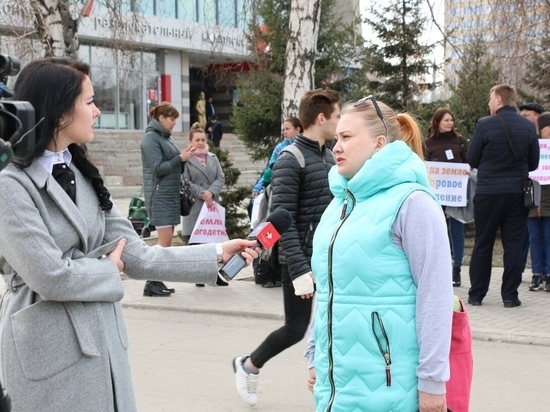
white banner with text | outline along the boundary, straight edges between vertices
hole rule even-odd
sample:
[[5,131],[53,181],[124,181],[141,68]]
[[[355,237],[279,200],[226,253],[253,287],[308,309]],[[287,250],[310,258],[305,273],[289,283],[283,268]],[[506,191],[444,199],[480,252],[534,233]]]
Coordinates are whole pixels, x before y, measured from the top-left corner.
[[465,163],[431,162],[425,162],[428,173],[431,188],[439,202],[444,206],[463,207],[467,205],[467,186],[470,173],[470,166]]

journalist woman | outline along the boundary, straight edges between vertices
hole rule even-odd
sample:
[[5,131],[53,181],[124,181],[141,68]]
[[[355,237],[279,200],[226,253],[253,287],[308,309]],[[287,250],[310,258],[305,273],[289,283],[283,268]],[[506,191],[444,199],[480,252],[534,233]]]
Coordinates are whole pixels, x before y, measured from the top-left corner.
[[355,410],[366,412],[394,411],[407,412],[446,412],[445,384],[449,377],[449,356],[453,302],[449,243],[441,241],[447,237],[445,219],[441,208],[432,195],[426,169],[422,159],[420,129],[409,114],[396,114],[391,108],[369,96],[355,103],[344,106],[336,131],[337,142],[333,150],[338,164],[329,172],[329,182],[334,198],[324,213],[313,239],[312,270],[317,284],[317,307],[310,344],[306,352],[311,367],[310,378],[318,411],[345,412]]
[[95,123],[101,112],[94,103],[94,92],[89,75],[89,66],[82,62],[60,58],[42,58],[31,62],[19,74],[15,87],[15,99],[30,102],[35,109],[37,119],[44,119],[37,125],[35,148],[29,159],[17,159],[0,173],[0,224],[3,231],[0,237],[0,270],[6,285],[0,312],[0,380],[11,398],[13,411],[33,411],[52,412],[69,411],[90,412],[105,411],[136,412],[127,350],[128,342],[120,301],[125,293],[120,272],[137,279],[215,283],[218,265],[238,252],[250,263],[257,255],[253,241],[239,240],[189,247],[171,247],[147,246],[137,235],[129,222],[114,206],[97,168],[88,158],[83,146],[93,140]]

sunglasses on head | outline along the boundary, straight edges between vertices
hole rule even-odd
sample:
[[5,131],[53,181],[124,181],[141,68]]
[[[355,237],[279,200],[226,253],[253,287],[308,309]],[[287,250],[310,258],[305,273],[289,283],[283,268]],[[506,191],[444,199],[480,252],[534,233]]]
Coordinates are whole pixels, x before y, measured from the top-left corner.
[[374,96],[373,95],[369,95],[369,96],[364,97],[356,102],[353,106],[353,107],[357,107],[363,104],[369,100],[371,101],[376,112],[378,116],[383,123],[386,131],[386,137],[388,134],[388,128],[384,118],[381,110]]

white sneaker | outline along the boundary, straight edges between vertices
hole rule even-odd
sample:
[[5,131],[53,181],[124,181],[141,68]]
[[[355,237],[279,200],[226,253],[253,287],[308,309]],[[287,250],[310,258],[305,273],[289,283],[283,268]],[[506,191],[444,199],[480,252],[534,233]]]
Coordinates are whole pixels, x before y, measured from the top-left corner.
[[243,367],[243,362],[246,358],[246,356],[240,356],[233,359],[233,367],[235,374],[236,389],[241,398],[250,406],[255,406],[257,402],[257,388],[258,374],[250,374],[245,371]]

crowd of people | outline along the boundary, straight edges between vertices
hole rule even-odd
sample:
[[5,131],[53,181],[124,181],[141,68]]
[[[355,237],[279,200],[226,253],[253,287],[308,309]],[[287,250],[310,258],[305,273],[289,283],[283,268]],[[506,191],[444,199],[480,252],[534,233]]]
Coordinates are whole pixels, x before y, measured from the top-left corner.
[[[32,102],[38,119],[34,152],[27,158],[17,158],[0,175],[0,220],[6,233],[0,238],[0,268],[7,285],[0,312],[1,381],[8,388],[15,410],[42,410],[46,398],[51,410],[136,411],[121,306],[123,291],[120,273],[145,281],[144,296],[169,296],[176,291],[163,281],[228,286],[218,275],[219,265],[239,253],[248,264],[257,261],[259,283],[265,287],[281,286],[285,317],[283,326],[269,334],[259,346],[232,360],[237,394],[250,406],[256,405],[260,372],[271,359],[308,336],[305,352],[308,368],[304,373],[318,411],[375,411],[468,412],[472,378],[471,337],[457,354],[453,340],[458,328],[469,337],[466,307],[454,296],[453,287],[461,287],[464,255],[464,222],[448,214],[433,192],[425,162],[463,163],[478,171],[474,198],[475,240],[470,264],[468,304],[481,307],[491,280],[493,246],[499,229],[505,251],[501,295],[505,309],[521,306],[518,292],[530,247],[533,276],[528,290],[550,289],[550,189],[544,184],[539,207],[529,210],[524,203],[524,182],[540,163],[539,139],[550,139],[550,113],[534,102],[516,107],[516,88],[503,83],[492,88],[489,98],[490,115],[479,120],[469,141],[456,130],[454,113],[442,106],[434,112],[426,140],[414,116],[397,112],[371,95],[342,105],[340,93],[329,89],[310,90],[301,98],[298,116],[283,121],[283,139],[275,148],[251,195],[253,199],[270,185],[271,211],[285,209],[293,218],[289,229],[283,233],[268,262],[260,260],[256,241],[239,239],[216,243],[171,246],[176,225],[182,224],[182,236],[190,238],[201,210],[217,203],[226,179],[219,161],[208,145],[219,147],[222,134],[212,100],[202,92],[196,106],[198,121],[190,128],[187,147],[179,148],[171,135],[180,113],[169,101],[152,108],[141,146],[145,208],[158,237],[157,246],[147,246],[112,202],[97,167],[89,160],[84,145],[93,140],[93,127],[99,115],[87,63],[60,58],[40,58],[25,66],[14,87],[16,99]],[[189,215],[181,218],[179,200],[182,181],[188,183],[196,200]]]

